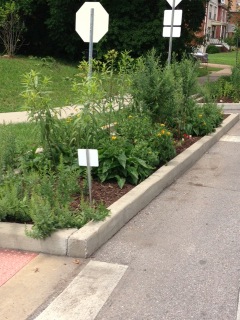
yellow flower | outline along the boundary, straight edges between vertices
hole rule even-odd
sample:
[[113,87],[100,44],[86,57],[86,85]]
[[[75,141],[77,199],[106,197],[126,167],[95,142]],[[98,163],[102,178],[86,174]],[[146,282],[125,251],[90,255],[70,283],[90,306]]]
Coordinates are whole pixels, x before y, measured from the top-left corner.
[[160,124],[161,127],[165,127],[165,124]]
[[202,114],[199,114],[198,117],[201,118],[202,118]]
[[172,134],[168,131],[167,134],[169,136]]
[[118,138],[115,136],[111,136],[112,141],[113,140],[116,140]]
[[160,137],[161,137],[161,133],[158,133],[157,136]]
[[128,118],[132,118],[131,114],[130,116],[129,114]]
[[163,130],[165,129],[161,130],[161,134],[165,134],[165,130]]
[[73,119],[68,117],[66,120],[67,123],[70,123],[72,120]]

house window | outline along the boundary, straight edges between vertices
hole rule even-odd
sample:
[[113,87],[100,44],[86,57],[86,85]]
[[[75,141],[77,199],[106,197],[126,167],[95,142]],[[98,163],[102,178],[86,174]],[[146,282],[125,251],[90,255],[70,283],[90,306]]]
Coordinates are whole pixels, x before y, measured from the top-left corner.
[[214,15],[213,19],[216,20],[216,13],[217,9],[218,8],[214,7]]
[[212,5],[210,5],[209,10],[209,19],[211,19],[212,15]]

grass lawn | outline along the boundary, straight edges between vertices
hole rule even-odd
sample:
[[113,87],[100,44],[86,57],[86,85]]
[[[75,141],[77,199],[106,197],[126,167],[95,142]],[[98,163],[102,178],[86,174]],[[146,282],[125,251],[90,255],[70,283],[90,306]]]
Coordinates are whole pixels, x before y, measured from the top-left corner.
[[18,153],[22,150],[28,151],[35,147],[39,146],[40,137],[40,133],[39,126],[35,123],[21,123],[17,124],[0,125],[0,135],[1,139],[0,150],[0,162],[2,161],[2,157],[7,157],[12,158],[14,153]]
[[198,77],[206,76],[212,72],[215,71],[219,71],[222,69],[220,68],[209,67],[206,65],[202,66],[200,66],[198,70]]
[[[208,55],[208,62],[210,63],[217,64],[221,64],[235,66],[236,64],[236,57],[237,53],[236,51],[232,51],[232,52],[221,53],[211,54]],[[240,51],[238,54],[238,60],[240,63]]]
[[77,66],[72,66],[57,62],[53,59],[29,57],[22,57],[8,58],[0,57],[0,71],[1,79],[0,102],[0,112],[5,112],[22,111],[23,103],[23,99],[20,95],[24,88],[21,83],[23,75],[33,70],[39,72],[45,76],[51,77],[51,88],[48,88],[53,91],[52,99],[55,106],[58,107],[68,105],[71,100],[71,81],[78,72]]

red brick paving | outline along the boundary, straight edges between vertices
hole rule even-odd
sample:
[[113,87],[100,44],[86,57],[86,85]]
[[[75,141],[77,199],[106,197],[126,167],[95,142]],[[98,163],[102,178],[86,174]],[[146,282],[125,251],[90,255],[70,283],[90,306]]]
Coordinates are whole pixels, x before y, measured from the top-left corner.
[[0,249],[0,286],[1,286],[5,283],[11,278],[29,262],[39,254],[36,253],[29,252],[23,251],[12,250],[6,249]]

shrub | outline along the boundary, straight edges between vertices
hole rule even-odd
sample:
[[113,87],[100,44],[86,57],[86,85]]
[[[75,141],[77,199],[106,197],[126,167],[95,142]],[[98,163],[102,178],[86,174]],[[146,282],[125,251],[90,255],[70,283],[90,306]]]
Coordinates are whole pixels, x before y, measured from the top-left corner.
[[153,121],[159,122],[163,121],[166,117],[171,115],[172,109],[174,105],[174,97],[175,87],[174,76],[171,68],[162,68],[160,64],[160,59],[156,55],[155,50],[152,50],[144,57],[139,58],[137,65],[136,70],[133,76],[133,83],[131,89],[131,93],[136,104],[139,110],[151,116]]
[[220,52],[220,48],[214,45],[209,45],[206,50],[206,53],[211,54],[221,53]]
[[215,128],[219,126],[223,119],[223,116],[222,109],[217,106],[218,105],[211,103],[207,103],[209,104],[205,104],[202,106],[197,106],[193,111],[188,117],[186,123],[186,133],[190,135],[203,136],[215,131]]
[[240,94],[239,90],[240,82],[240,69],[237,67],[233,67],[231,76],[224,76],[220,77],[217,81],[207,83],[203,91],[204,95],[206,101],[214,101],[227,98],[227,99],[231,99],[234,102],[239,102],[240,100]]
[[240,68],[235,66],[234,68],[233,66],[232,73],[230,79],[233,89],[233,98],[235,102],[239,102],[240,100],[240,89],[239,91],[240,85]]
[[129,111],[122,113],[114,127],[114,131],[112,134],[107,140],[99,141],[99,168],[94,172],[102,182],[111,179],[116,179],[120,187],[123,187],[125,182],[137,184],[147,178],[159,165],[167,162],[175,156],[175,150],[173,146],[173,138],[171,133],[165,126],[164,124],[154,124],[149,116],[142,114],[133,113],[129,114]]

